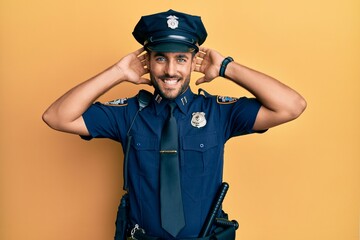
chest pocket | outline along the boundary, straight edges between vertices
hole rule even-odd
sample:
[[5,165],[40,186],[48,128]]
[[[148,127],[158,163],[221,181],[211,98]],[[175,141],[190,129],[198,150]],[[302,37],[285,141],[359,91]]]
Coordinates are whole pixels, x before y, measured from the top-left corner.
[[219,158],[218,144],[219,144],[216,132],[208,134],[206,134],[185,136],[183,140],[184,160],[184,168],[186,173],[190,176],[201,176],[211,174],[215,170],[214,168]]
[[158,139],[154,136],[155,137],[148,136],[134,135],[133,140],[131,144],[132,148],[132,154],[135,154],[135,159],[137,171],[140,175],[151,178],[158,176],[159,164],[159,143]]

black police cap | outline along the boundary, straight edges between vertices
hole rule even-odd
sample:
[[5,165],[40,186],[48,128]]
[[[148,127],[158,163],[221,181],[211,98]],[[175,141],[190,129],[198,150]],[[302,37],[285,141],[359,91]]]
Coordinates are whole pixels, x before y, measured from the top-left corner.
[[133,33],[134,38],[147,49],[158,52],[196,52],[199,50],[199,46],[204,42],[207,36],[206,30],[199,16],[195,16],[171,10],[168,11],[140,17],[141,18],[135,27]]

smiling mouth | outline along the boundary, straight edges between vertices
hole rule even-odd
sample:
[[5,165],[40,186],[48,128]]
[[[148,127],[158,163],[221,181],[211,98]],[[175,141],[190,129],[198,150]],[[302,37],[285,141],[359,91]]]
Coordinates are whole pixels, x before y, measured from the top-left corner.
[[168,85],[173,85],[178,84],[176,83],[180,80],[178,79],[163,79],[163,82]]
[[160,79],[167,85],[175,85],[180,81],[183,79],[179,76],[173,75],[174,76],[168,75],[167,74],[160,77]]

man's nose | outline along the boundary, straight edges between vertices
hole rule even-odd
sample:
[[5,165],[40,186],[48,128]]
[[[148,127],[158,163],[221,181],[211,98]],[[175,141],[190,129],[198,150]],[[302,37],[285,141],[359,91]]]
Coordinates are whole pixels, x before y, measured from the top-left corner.
[[165,69],[166,74],[170,76],[174,76],[176,73],[176,65],[174,61],[169,61]]

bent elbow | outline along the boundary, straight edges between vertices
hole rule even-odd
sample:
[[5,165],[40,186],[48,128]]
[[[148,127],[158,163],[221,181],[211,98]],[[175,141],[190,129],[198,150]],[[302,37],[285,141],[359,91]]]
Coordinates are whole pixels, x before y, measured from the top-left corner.
[[293,102],[291,109],[289,112],[289,116],[290,120],[293,120],[299,117],[305,110],[307,106],[307,102],[306,101],[303,97],[299,97],[298,99]]
[[49,127],[53,129],[57,129],[57,124],[56,117],[51,112],[48,108],[42,115],[42,119]]
[[47,109],[42,115],[42,120],[49,126],[51,126],[51,118],[49,113]]

